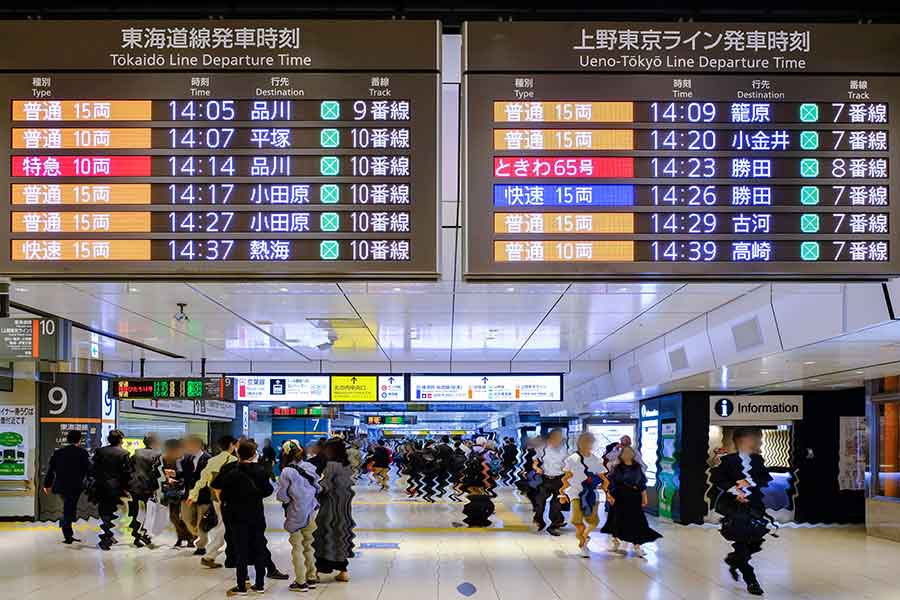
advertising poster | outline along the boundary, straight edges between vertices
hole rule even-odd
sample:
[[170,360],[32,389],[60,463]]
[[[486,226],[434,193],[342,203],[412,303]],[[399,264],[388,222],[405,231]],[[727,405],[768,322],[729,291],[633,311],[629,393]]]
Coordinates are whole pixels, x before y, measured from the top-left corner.
[[677,470],[676,440],[677,436],[677,423],[673,421],[667,421],[662,423],[660,430],[660,453],[658,477],[659,483],[659,516],[669,519],[673,519],[673,502],[679,487],[679,480]]
[[29,450],[30,445],[29,432],[34,428],[35,410],[34,406],[2,406],[0,410],[0,455],[2,459],[0,463],[0,480],[28,480],[28,466],[32,461]]
[[839,463],[838,483],[841,490],[863,490],[865,486],[865,474],[868,461],[868,453],[869,433],[865,417],[853,416],[840,416]]

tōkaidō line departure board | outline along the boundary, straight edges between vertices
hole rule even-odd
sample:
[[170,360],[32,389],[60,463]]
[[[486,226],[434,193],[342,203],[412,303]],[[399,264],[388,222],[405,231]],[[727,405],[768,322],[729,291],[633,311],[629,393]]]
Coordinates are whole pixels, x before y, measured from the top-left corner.
[[[29,22],[0,24],[0,124],[8,130],[7,159],[0,161],[6,240],[0,247],[0,272],[18,277],[400,277],[437,277],[438,103],[440,36],[437,22],[287,21]],[[61,47],[60,40],[78,39],[77,50]]]
[[470,278],[786,278],[790,279],[883,278],[900,273],[892,153],[900,142],[895,124],[900,92],[896,59],[898,28],[883,26],[620,23],[468,23],[464,31],[463,183],[466,237],[465,275]]

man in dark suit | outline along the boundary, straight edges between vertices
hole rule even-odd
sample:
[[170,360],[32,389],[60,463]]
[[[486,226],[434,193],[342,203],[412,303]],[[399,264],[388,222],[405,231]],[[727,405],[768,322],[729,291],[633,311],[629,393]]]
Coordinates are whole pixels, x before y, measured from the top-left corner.
[[[207,543],[207,533],[199,526],[207,511],[211,509],[211,495],[208,488],[201,492],[196,502],[189,502],[187,498],[181,504],[181,518],[196,541],[195,556],[204,556]],[[209,462],[210,456],[204,449],[203,440],[197,436],[187,436],[184,443],[185,455],[181,462],[182,474],[186,490],[192,490]]]
[[107,437],[108,445],[95,451],[93,458],[94,487],[93,491],[94,499],[97,503],[100,516],[102,533],[99,537],[99,547],[105,551],[109,551],[112,545],[116,543],[113,533],[114,527],[114,522],[117,518],[116,511],[123,498],[129,497],[128,491],[132,472],[132,467],[129,453],[121,445],[124,439],[124,434],[119,430],[111,430]]
[[77,519],[77,507],[79,499],[84,489],[84,481],[91,469],[89,453],[81,447],[82,433],[76,429],[66,433],[67,445],[54,451],[50,461],[48,470],[44,481],[43,490],[46,494],[54,493],[60,495],[63,500],[63,515],[60,521],[60,527],[64,536],[64,543],[71,544],[75,541],[80,541],[74,537],[72,525]]
[[[732,436],[737,452],[723,456],[720,463],[712,472],[711,479],[721,492],[715,509],[725,517],[737,521],[742,519],[745,524],[751,519],[765,519],[765,508],[763,500],[763,490],[772,480],[761,454],[762,434],[759,428],[736,428]],[[746,532],[737,538],[731,537],[733,551],[724,559],[735,582],[742,576],[751,595],[762,595],[763,591],[750,564],[751,556],[761,550],[763,541],[762,535],[750,534],[751,527],[743,526],[734,529]]]

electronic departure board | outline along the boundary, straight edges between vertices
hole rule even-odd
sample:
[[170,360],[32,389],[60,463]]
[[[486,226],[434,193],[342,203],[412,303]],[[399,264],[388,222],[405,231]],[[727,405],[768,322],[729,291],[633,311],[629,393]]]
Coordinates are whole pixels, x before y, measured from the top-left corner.
[[[440,40],[436,21],[202,21],[78,22],[72,21],[0,23],[0,124],[7,129],[7,156],[0,166],[7,201],[3,203],[5,243],[0,244],[0,272],[18,277],[377,277],[432,278],[437,276],[438,104]],[[62,47],[60,40],[77,40],[77,49]]]
[[523,278],[774,279],[883,278],[900,273],[893,155],[899,141],[895,124],[900,103],[897,55],[900,50],[900,29],[892,26],[672,23],[521,23],[468,23],[464,29],[463,184],[466,235],[465,276],[472,279]]

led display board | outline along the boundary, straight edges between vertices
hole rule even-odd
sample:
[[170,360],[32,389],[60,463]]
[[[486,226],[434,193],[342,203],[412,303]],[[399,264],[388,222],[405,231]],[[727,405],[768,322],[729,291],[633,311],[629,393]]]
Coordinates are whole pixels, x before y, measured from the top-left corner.
[[134,400],[141,399],[207,399],[212,400],[231,399],[225,385],[225,379],[221,377],[209,378],[164,378],[122,379],[114,380],[109,393],[113,398]]
[[410,375],[410,392],[412,401],[433,403],[438,402],[556,402],[563,400],[562,385],[562,375]]
[[417,417],[413,415],[370,415],[366,417],[367,425],[379,426],[380,425],[412,425],[417,423]]
[[[0,183],[7,192],[2,204],[4,240],[0,245],[0,270],[17,277],[329,277],[437,277],[439,25],[432,21],[108,21],[100,22],[44,21],[0,23],[0,124],[7,134],[6,157],[0,163]],[[58,44],[65,39],[78,39],[78,52],[67,51]]]
[[893,112],[900,101],[897,61],[900,28],[884,25],[657,23],[477,23],[467,23],[464,30],[463,135],[462,165],[466,239],[465,276],[471,279],[546,278],[750,279],[884,278],[900,273],[900,256],[892,240],[898,217],[890,189],[896,189],[891,160],[898,141]]

